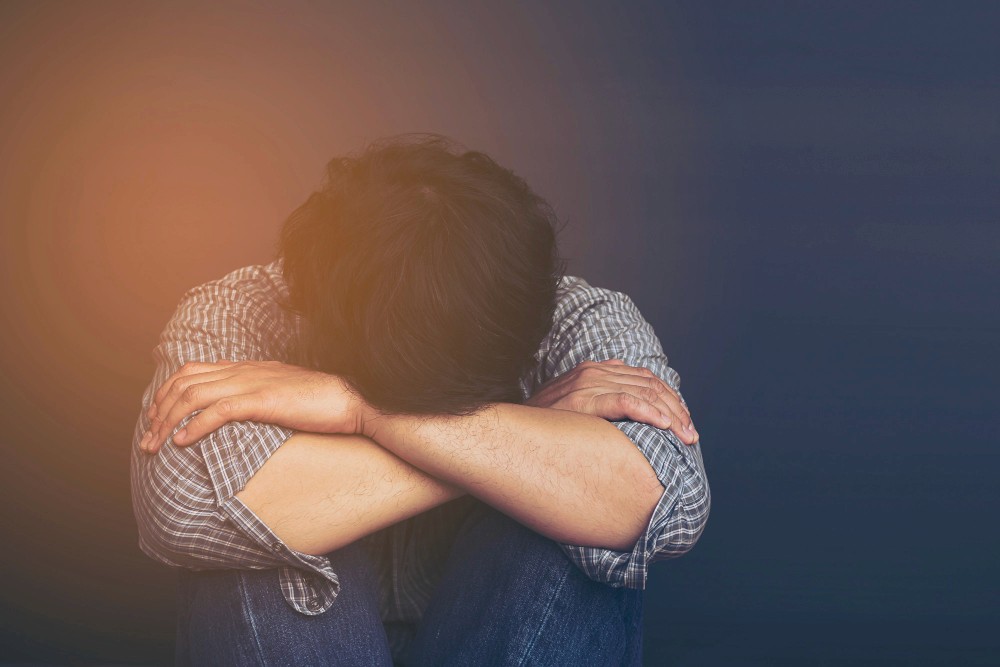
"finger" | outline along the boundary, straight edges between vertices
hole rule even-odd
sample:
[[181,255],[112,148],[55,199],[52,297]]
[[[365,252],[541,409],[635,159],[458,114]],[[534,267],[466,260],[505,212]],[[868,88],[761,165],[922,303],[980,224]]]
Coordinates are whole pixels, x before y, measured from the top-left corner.
[[[666,429],[671,429],[684,444],[692,445],[698,441],[698,435],[687,413],[680,411],[653,388],[648,386],[613,382],[610,388],[609,394],[632,395],[639,403],[632,403],[640,412],[641,417],[629,414],[628,418]],[[653,407],[660,417],[651,421],[647,418],[648,412],[642,409],[640,405],[648,405]]]
[[684,411],[690,415],[690,411],[682,400],[678,391],[648,368],[625,365],[615,365],[614,369],[607,372],[623,375],[627,375],[637,378],[643,378],[648,380],[648,384],[669,397],[668,400],[680,410]]
[[[198,390],[192,388],[200,385],[225,380],[234,376],[236,372],[228,370],[219,370],[190,374],[178,378],[172,382],[169,390],[155,406],[155,413],[151,420],[150,431],[153,435],[150,444],[158,447],[181,419],[195,410],[205,407],[208,403],[203,400],[197,408],[188,408],[183,404],[194,405]],[[178,414],[177,407],[179,403],[187,410]],[[229,390],[230,394],[244,392]]]
[[234,376],[237,371],[224,368],[216,370],[206,370],[202,372],[180,375],[172,379],[169,384],[161,388],[161,392],[154,402],[156,416],[162,420],[172,406],[189,387],[195,384],[216,381]]
[[258,411],[260,400],[258,396],[247,394],[228,396],[215,402],[194,416],[184,427],[173,434],[173,441],[175,445],[185,447],[196,443],[225,424],[234,421],[242,421],[254,418]]
[[678,437],[683,442],[689,445],[697,442],[697,435],[690,417],[687,413],[677,408],[677,403],[673,403],[667,400],[665,396],[648,387],[630,387],[627,391],[634,392],[641,399],[653,405],[670,420],[669,427]]
[[669,415],[661,412],[659,408],[653,404],[628,391],[603,393],[594,398],[597,414],[606,419],[629,419],[665,429],[670,428],[672,421]]
[[697,434],[694,429],[694,425],[687,413],[678,410],[652,389],[645,387],[639,387],[624,385],[619,386],[628,387],[625,391],[634,394],[637,398],[650,404],[670,422],[668,428],[676,434],[684,444],[690,445],[697,442]]
[[[157,447],[161,446],[168,436],[186,416],[203,409],[227,397],[242,394],[246,389],[241,383],[234,382],[232,377],[227,377],[215,381],[193,382],[184,389],[162,417],[158,425],[154,441]],[[196,378],[204,377],[211,374],[199,374]]]
[[610,359],[599,362],[600,363],[611,365],[625,365],[625,362],[623,360],[615,358],[616,359]]
[[186,362],[176,371],[167,378],[155,393],[149,409],[146,415],[151,418],[158,412],[161,403],[163,399],[169,392],[175,382],[183,378],[196,374],[215,371],[225,366],[233,365],[238,362],[225,360],[221,360],[216,362]]
[[689,411],[680,398],[679,393],[661,378],[647,368],[618,364],[584,362],[583,367],[579,372],[579,379],[587,378],[587,383],[591,388],[600,387],[613,392],[615,387],[628,386],[627,391],[634,393],[642,400],[656,405],[674,425],[673,432],[686,444],[692,444],[697,441],[697,435]]
[[[675,411],[672,414],[672,424],[670,428],[684,444],[691,445],[695,444],[698,440],[698,434],[689,416],[685,413],[679,413]],[[661,400],[660,404],[662,410],[665,405]],[[668,405],[666,409],[671,409]]]
[[690,445],[697,442],[698,436],[689,412],[683,409],[683,404],[672,395],[662,393],[658,393],[653,399],[642,396],[656,405],[662,411],[669,415],[672,421],[671,430],[686,444]]
[[[532,396],[532,402],[543,405],[549,405],[566,396],[569,392],[574,387],[574,383],[578,382],[581,371],[581,365],[548,380],[538,387]],[[583,362],[592,364],[595,362]]]
[[646,372],[630,373],[619,373],[615,371],[608,371],[601,379],[600,384],[610,389],[614,386],[627,386],[639,394],[640,398],[661,405],[660,409],[675,418],[679,427],[690,433],[693,428],[690,413],[681,401],[676,393],[667,389],[668,385],[654,375],[652,376]]
[[670,422],[669,427],[682,442],[689,445],[697,443],[697,434],[689,414],[678,408],[679,403],[670,401],[667,396],[659,393],[654,389],[649,387],[636,388],[628,391],[636,391],[639,398],[655,406]]

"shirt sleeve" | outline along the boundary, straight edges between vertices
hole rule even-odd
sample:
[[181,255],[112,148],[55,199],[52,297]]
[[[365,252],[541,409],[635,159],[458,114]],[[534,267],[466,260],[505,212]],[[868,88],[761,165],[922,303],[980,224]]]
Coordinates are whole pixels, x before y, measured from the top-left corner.
[[[671,431],[633,420],[624,419],[611,422],[630,438],[647,459],[664,488],[647,527],[630,551],[562,544],[563,550],[590,578],[616,587],[645,588],[649,564],[659,560],[680,556],[691,549],[703,531],[710,510],[710,490],[705,472],[700,443],[686,445]],[[567,372],[586,360],[600,361],[617,358],[632,366],[647,368],[679,392],[680,376],[670,366],[655,332],[628,296],[620,292],[590,286],[581,278],[570,278],[570,287],[557,308],[551,344],[543,353],[539,383]]]
[[[158,387],[186,362],[196,361],[285,359],[289,353],[291,321],[277,303],[283,289],[278,264],[247,267],[192,289],[183,296],[153,352],[155,367],[153,379],[145,390],[133,438],[131,471],[132,501],[139,531],[139,548],[151,558],[168,565],[199,570],[217,568],[281,568],[279,579],[288,602],[305,614],[319,614],[331,605],[339,590],[339,582],[327,558],[291,550],[235,495],[275,450],[295,432],[280,426],[250,421],[228,423],[189,447],[176,447],[169,437],[156,456],[139,451],[139,441],[150,425],[146,412]],[[191,419],[189,415],[174,430],[180,429]]]

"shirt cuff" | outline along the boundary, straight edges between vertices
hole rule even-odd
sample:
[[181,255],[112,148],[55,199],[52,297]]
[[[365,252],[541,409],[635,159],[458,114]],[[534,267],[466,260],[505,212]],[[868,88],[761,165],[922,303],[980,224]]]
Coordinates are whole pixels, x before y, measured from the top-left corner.
[[340,582],[327,557],[308,554],[290,548],[246,505],[235,495],[219,505],[220,514],[257,543],[268,549],[278,558],[289,564],[281,569],[279,577],[285,599],[296,610],[307,615],[321,614],[331,607],[340,590]]

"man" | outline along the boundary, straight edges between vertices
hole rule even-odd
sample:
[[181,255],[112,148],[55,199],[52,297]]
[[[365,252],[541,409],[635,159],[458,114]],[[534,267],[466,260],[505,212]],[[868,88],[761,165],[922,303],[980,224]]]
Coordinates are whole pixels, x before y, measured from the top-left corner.
[[276,261],[241,269],[186,293],[154,351],[156,366],[135,431],[132,464],[133,503],[144,553],[180,570],[178,662],[210,665],[375,665],[640,664],[642,596],[649,563],[689,551],[704,528],[711,501],[696,432],[659,340],[628,297],[564,274],[552,211],[521,179],[480,153],[461,151],[439,136],[388,140],[329,164],[326,184],[286,220]]

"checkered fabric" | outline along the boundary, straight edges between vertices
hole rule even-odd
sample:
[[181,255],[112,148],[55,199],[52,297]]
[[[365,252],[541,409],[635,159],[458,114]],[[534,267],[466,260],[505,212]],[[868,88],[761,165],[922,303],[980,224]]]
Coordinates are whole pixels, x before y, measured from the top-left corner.
[[[301,321],[280,308],[277,302],[288,295],[279,259],[269,264],[248,266],[187,291],[167,324],[154,351],[155,373],[143,396],[140,414],[134,433],[131,463],[132,498],[142,552],[165,565],[200,570],[222,568],[278,568],[283,595],[293,608],[305,615],[321,614],[335,602],[340,583],[327,558],[291,550],[235,495],[293,431],[283,427],[250,421],[229,423],[191,447],[176,447],[169,438],[156,456],[144,455],[137,447],[150,422],[145,415],[156,389],[186,361],[279,360],[292,363]],[[643,453],[665,488],[645,532],[630,551],[562,544],[565,554],[591,578],[618,587],[645,588],[649,564],[688,552],[701,534],[710,510],[710,494],[700,447],[684,445],[672,432],[631,420],[612,421]],[[564,276],[552,327],[536,354],[537,366],[520,381],[525,398],[543,383],[574,368],[584,360],[622,359],[627,365],[647,367],[677,390],[681,379],[670,366],[653,329],[626,294],[592,286],[580,277]],[[462,497],[364,538],[383,556],[379,562],[382,620],[412,623],[419,619],[442,572],[450,541],[469,506]]]

